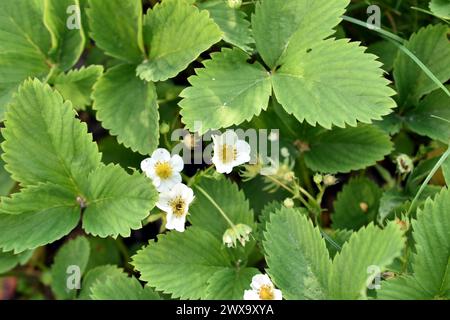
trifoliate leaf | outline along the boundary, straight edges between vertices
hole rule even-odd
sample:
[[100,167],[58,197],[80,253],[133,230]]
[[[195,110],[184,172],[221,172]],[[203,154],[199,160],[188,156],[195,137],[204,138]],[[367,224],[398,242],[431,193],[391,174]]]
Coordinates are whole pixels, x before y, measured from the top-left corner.
[[117,140],[134,151],[137,151],[142,154],[150,154],[159,145],[159,117],[156,92],[154,84],[141,81],[135,75],[134,66],[122,64],[109,69],[99,80],[94,87],[93,97],[94,103],[93,107],[97,112],[97,117],[105,128],[110,130],[110,133],[117,136]]
[[16,1],[0,1],[0,8],[0,47],[0,120],[3,120],[3,113],[13,94],[21,82],[27,78],[34,76],[38,77],[43,76],[49,72],[51,63],[46,57],[51,45],[50,35],[43,22],[44,1],[18,0]]
[[235,269],[229,268],[217,272],[208,280],[207,297],[208,300],[242,300],[244,295],[244,290],[250,290],[250,286],[253,276],[260,273],[259,269],[251,268]]
[[0,209],[0,247],[5,251],[9,251],[13,250],[18,253],[50,243],[68,234],[78,223],[80,216],[80,207],[72,193],[60,186],[48,183],[24,188],[20,193],[15,193],[9,198],[2,198]]
[[273,87],[277,99],[287,112],[294,115],[301,123],[304,119],[313,126],[318,125],[330,129],[332,125],[343,127],[347,125],[356,126],[357,121],[370,123],[374,120],[381,120],[383,116],[389,114],[396,104],[390,97],[396,93],[386,85],[390,82],[383,77],[382,64],[376,60],[376,56],[364,53],[365,48],[360,46],[355,42],[350,42],[346,39],[337,40],[329,39],[310,46],[305,46],[285,57],[283,65],[273,75]]
[[247,52],[253,49],[249,46],[254,43],[254,40],[250,28],[250,23],[246,18],[246,14],[242,10],[231,8],[224,0],[213,0],[199,3],[198,6],[200,9],[207,10],[214,21],[220,28],[223,33],[223,40],[238,47]]
[[448,0],[431,0],[430,4],[429,5],[430,10],[436,15],[445,19],[450,19],[450,1]]
[[[413,34],[405,46],[416,55],[418,59],[427,66],[430,70],[441,82],[445,83],[450,77],[450,49],[447,36],[449,29],[446,25],[430,25],[421,29],[416,33]],[[428,77],[417,64],[406,55],[400,51],[394,65],[394,76],[401,103],[408,105],[412,104],[416,105],[422,96],[438,88],[437,84]]]
[[85,43],[85,36],[81,24],[81,20],[79,26],[73,26],[68,24],[68,17],[69,19],[68,10],[70,8],[77,8],[78,12],[80,12],[79,0],[44,0],[45,4],[44,18],[44,22],[51,35],[52,45],[49,55],[61,70],[66,70],[72,67],[79,59],[84,49]]
[[94,85],[103,72],[103,67],[101,66],[92,65],[86,68],[83,67],[77,70],[72,70],[67,73],[61,73],[53,80],[52,85],[58,90],[65,100],[70,100],[75,108],[83,110],[87,106],[91,105],[91,94]]
[[0,275],[14,268],[16,265],[21,264],[25,264],[31,257],[34,251],[32,250],[25,251],[19,254],[14,254],[11,252],[3,252],[0,248]]
[[304,155],[307,166],[313,170],[328,173],[347,172],[364,168],[373,165],[382,159],[391,152],[393,144],[390,141],[389,135],[376,127],[365,125],[366,126],[352,127],[344,129],[338,128],[328,131],[320,131],[314,136],[308,138],[309,151],[306,151]]
[[137,73],[140,78],[149,81],[163,81],[173,77],[183,70],[203,52],[221,39],[222,34],[219,28],[209,16],[208,11],[200,11],[195,7],[187,3],[183,0],[166,0],[161,3],[156,4],[153,9],[148,11],[144,19],[144,42],[146,46],[150,51],[147,60],[137,68]]
[[19,89],[18,93],[13,100],[6,115],[5,128],[2,132],[5,141],[1,144],[4,151],[3,158],[6,163],[5,168],[11,175],[13,179],[24,185],[35,184],[48,181],[66,188],[81,196],[87,178],[87,174],[100,164],[100,155],[91,135],[87,133],[87,125],[74,118],[75,113],[70,102],[63,102],[61,95],[37,80],[25,82]]
[[140,279],[148,282],[149,286],[154,287],[157,291],[161,291],[168,294],[172,294],[172,298],[191,299],[207,298],[207,284],[209,279],[218,271],[231,267],[230,258],[220,240],[219,240],[210,233],[199,228],[193,227],[189,227],[184,233],[172,232],[166,235],[160,235],[157,242],[152,241],[149,245],[137,253],[133,258],[132,263],[141,274]]
[[147,287],[144,289],[137,279],[133,277],[129,277],[126,273],[121,272],[120,274],[109,276],[93,284],[91,288],[91,298],[94,300],[159,300],[160,298],[153,290]]
[[450,97],[442,90],[438,89],[430,94],[420,102],[418,106],[413,109],[408,110],[405,114],[405,120],[406,124],[412,131],[440,141],[447,144],[450,140]]
[[392,223],[382,230],[373,224],[370,224],[352,235],[348,242],[344,245],[342,249],[335,257],[333,261],[332,273],[329,278],[329,298],[334,299],[365,299],[367,287],[375,275],[371,271],[371,266],[377,268],[382,272],[400,255],[404,245],[403,233],[396,224]]
[[[204,178],[199,184],[194,186],[195,200],[190,207],[190,211],[189,219],[193,226],[202,228],[214,235],[221,240],[224,233],[230,226],[220,212],[217,206],[222,210],[235,225],[240,224],[246,224],[255,231],[256,227],[254,220],[253,211],[249,208],[249,203],[246,199],[243,191],[239,190],[238,186],[229,180],[223,178],[219,180]],[[202,191],[205,191],[208,195],[207,197]]]
[[337,199],[334,203],[334,213],[332,214],[333,228],[338,229],[350,229],[357,230],[371,222],[375,219],[378,213],[379,203],[382,193],[382,189],[372,181],[364,177],[359,177],[350,180],[344,187],[342,191],[338,194]]
[[89,0],[89,8],[87,12],[91,34],[97,46],[104,50],[106,54],[129,63],[141,63],[145,56],[142,36],[142,5],[141,0],[129,0],[125,1],[119,0]]
[[287,299],[322,299],[326,298],[327,292],[327,281],[331,268],[331,263],[327,249],[320,233],[319,229],[314,227],[308,217],[293,209],[282,208],[271,215],[270,221],[266,226],[267,230],[265,234],[264,248],[266,253],[266,260],[269,268],[268,272],[276,285],[283,293],[283,297]]
[[[84,300],[91,300],[91,289],[94,284],[99,283],[104,283],[106,280],[108,278],[120,275],[123,273],[123,270],[116,266],[110,265],[103,265],[105,266],[100,266],[89,270],[83,278],[82,282],[81,291],[77,299]],[[92,254],[91,257],[92,259]]]
[[100,166],[90,174],[88,178],[90,188],[87,196],[86,203],[87,207],[83,215],[83,227],[85,231],[96,236],[105,237],[110,236],[117,237],[119,234],[125,237],[130,236],[130,229],[135,230],[142,227],[142,220],[147,217],[157,200],[158,195],[153,185],[149,179],[137,172],[132,175],[128,175],[120,166],[114,165]]
[[412,222],[413,230],[413,237],[415,241],[416,252],[413,262],[414,277],[430,298],[450,298],[450,277],[449,273],[450,265],[450,236],[448,230],[450,230],[450,193],[448,189],[444,188],[437,196],[434,201],[428,200],[422,210],[418,209],[417,220]]
[[[281,2],[277,0],[265,0],[257,2],[256,6],[255,13],[252,17],[252,24],[257,50],[261,55],[267,65],[273,69],[280,64],[284,56],[289,53],[294,52],[301,46],[305,50],[314,44],[326,38],[336,32],[332,29],[341,21],[341,15],[345,13],[345,8],[348,4],[350,0],[337,0],[333,1],[323,0],[308,1],[286,0]],[[307,101],[302,101],[303,105]]]
[[[197,131],[201,134],[211,129],[225,128],[251,119],[267,108],[268,102],[271,92],[270,74],[257,62],[250,64],[246,62],[250,57],[244,52],[239,49],[230,50],[225,48],[219,53],[213,53],[210,60],[204,61],[205,68],[195,70],[198,74],[189,78],[189,82],[192,86],[185,89],[180,95],[183,99],[179,104],[181,108],[182,120],[191,131]],[[197,128],[196,121],[201,121],[201,128]]]
[[[68,299],[72,299],[76,297],[79,288],[76,287],[77,281],[81,281],[81,279],[88,263],[91,247],[90,249],[89,241],[84,237],[80,236],[65,243],[59,250],[55,257],[54,262],[51,268],[51,288],[56,298],[61,300]],[[74,276],[74,280],[69,279]],[[81,278],[76,279],[77,275]]]

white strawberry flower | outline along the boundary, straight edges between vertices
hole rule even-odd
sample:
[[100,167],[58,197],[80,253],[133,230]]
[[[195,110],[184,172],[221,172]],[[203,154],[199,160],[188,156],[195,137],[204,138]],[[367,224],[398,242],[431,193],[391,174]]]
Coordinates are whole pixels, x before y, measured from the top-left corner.
[[250,161],[250,153],[251,149],[249,144],[243,140],[239,140],[237,134],[233,131],[227,131],[221,135],[213,135],[212,137],[214,145],[214,154],[212,160],[216,168],[217,172],[222,173],[231,173],[234,167],[235,167]]
[[166,228],[170,230],[174,229],[180,232],[184,232],[185,228],[186,215],[188,214],[189,205],[191,204],[194,199],[194,194],[192,189],[181,183],[177,183],[170,191],[160,193],[158,202],[156,204],[157,207],[167,213],[166,220]]
[[282,292],[274,287],[272,282],[269,277],[265,274],[257,274],[252,279],[251,286],[251,290],[245,290],[244,295],[244,300],[282,300]]
[[151,178],[154,185],[159,192],[167,192],[174,186],[182,181],[182,178],[180,173],[184,167],[183,159],[178,155],[171,155],[167,149],[159,148],[154,151],[150,158],[144,159],[141,163],[141,170],[150,178]]

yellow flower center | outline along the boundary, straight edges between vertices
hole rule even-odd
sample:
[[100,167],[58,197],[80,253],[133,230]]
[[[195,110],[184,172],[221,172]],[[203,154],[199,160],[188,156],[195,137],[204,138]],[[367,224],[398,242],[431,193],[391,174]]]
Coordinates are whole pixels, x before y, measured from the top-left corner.
[[273,287],[269,285],[262,285],[260,289],[259,290],[259,296],[261,300],[273,300],[274,298],[274,294]]
[[229,163],[235,160],[236,160],[237,154],[237,149],[233,146],[228,145],[224,143],[219,151],[219,157],[223,163]]
[[186,205],[185,201],[179,196],[175,198],[169,203],[172,209],[173,213],[176,217],[180,217],[184,215],[185,211]]
[[157,162],[155,166],[155,172],[158,177],[164,180],[164,179],[168,179],[172,174],[172,168],[169,162]]

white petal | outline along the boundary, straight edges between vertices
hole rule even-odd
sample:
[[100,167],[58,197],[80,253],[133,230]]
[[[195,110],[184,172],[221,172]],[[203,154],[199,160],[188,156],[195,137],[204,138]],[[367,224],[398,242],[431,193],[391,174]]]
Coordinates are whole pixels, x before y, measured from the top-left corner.
[[174,172],[171,177],[168,178],[167,181],[170,181],[171,185],[172,184],[170,188],[172,188],[176,185],[182,182],[182,178],[180,173],[178,172]]
[[216,161],[215,163],[213,159],[214,166],[215,164],[216,171],[220,173],[224,173],[228,174],[232,172],[233,168],[233,164],[232,163],[228,164],[225,164],[220,161]]
[[265,274],[257,274],[259,275],[255,275],[252,279],[251,287],[255,290],[258,290],[262,287],[260,286],[266,285],[273,286],[273,285],[269,277]]
[[167,213],[166,218],[166,223],[165,228],[169,230],[173,230],[174,229],[173,222],[174,218],[175,218],[173,214],[170,212],[171,213]]
[[274,299],[272,300],[282,300],[282,294],[281,290],[277,289],[274,289]]
[[261,300],[257,291],[253,290],[245,290],[244,295],[244,300]]
[[171,166],[174,171],[180,172],[183,170],[184,166],[184,162],[181,156],[177,155],[172,156],[171,160],[170,161]]
[[169,151],[163,148],[158,148],[160,149],[156,149],[152,154],[151,158],[156,162],[161,161],[161,162],[166,161],[170,161],[171,157]]
[[243,164],[250,161],[251,157],[250,158],[250,153],[251,149],[250,146],[247,142],[243,140],[239,140],[236,144],[237,154],[237,156],[235,160],[234,159],[234,164],[235,166]]
[[177,217],[173,215],[170,215],[170,219],[169,220],[169,215],[167,215],[167,219],[166,228],[171,230],[174,229],[179,232],[184,232],[185,230],[185,215],[181,216],[182,217]]
[[159,186],[154,185],[157,189],[157,191],[162,193],[165,192],[169,192],[171,189],[176,183],[173,183],[171,180],[167,179],[165,180],[160,180],[160,182]]
[[163,192],[165,193],[161,193],[160,192],[158,201],[156,204],[157,207],[162,210],[168,213],[171,213],[172,211],[170,204],[169,204],[172,198],[170,193],[168,192]]
[[158,191],[159,191],[158,188],[159,188],[161,184],[161,180],[158,176],[155,175],[150,177],[152,180],[153,184]]
[[238,136],[237,135],[234,131],[230,130],[228,130],[221,136],[221,140],[222,144],[224,143],[228,145],[234,145],[236,144],[238,140]]
[[149,170],[153,169],[154,165],[155,165],[155,161],[151,158],[147,158],[143,160],[142,159],[140,166],[142,171],[145,172],[149,171]]

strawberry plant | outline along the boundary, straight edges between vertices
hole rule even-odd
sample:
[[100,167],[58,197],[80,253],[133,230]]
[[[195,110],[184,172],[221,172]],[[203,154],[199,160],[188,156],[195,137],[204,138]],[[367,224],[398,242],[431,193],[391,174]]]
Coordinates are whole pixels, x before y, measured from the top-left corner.
[[[450,259],[450,90],[449,0],[416,1],[282,0],[0,0],[0,115],[1,127],[0,210],[0,299],[72,299],[117,300],[207,299],[216,300],[449,299],[450,295],[449,267]],[[12,293],[1,288],[12,285]]]

